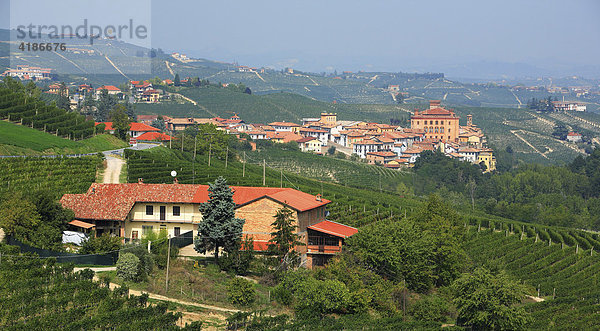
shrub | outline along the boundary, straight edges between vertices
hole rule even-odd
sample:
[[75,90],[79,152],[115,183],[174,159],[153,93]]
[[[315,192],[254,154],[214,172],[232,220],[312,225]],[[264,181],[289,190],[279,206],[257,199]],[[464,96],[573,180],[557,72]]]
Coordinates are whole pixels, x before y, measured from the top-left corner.
[[89,239],[84,242],[83,243],[79,251],[80,254],[93,254],[104,253],[119,250],[121,247],[121,242],[122,238],[116,236],[112,236],[106,232],[99,237],[95,237],[95,233],[92,233]]
[[449,304],[446,300],[439,296],[435,295],[430,295],[422,298],[410,306],[410,314],[416,319],[422,321],[434,321],[443,322],[447,319]]
[[256,291],[253,283],[243,278],[235,277],[229,282],[227,287],[228,293],[228,298],[231,303],[246,306],[251,304],[255,302],[256,296]]
[[132,253],[123,253],[119,258],[117,262],[116,267],[117,276],[127,281],[136,281],[139,279],[140,271],[140,259]]

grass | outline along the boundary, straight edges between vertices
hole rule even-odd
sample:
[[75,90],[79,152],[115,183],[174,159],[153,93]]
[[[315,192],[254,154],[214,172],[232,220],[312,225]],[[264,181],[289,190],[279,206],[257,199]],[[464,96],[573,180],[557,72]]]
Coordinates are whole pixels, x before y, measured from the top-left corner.
[[0,121],[0,153],[3,155],[29,155],[52,154],[71,154],[92,153],[101,151],[126,147],[126,143],[111,135],[100,135],[78,141],[74,141],[58,137],[54,135],[5,121]]
[[169,272],[169,288],[167,293],[165,286],[166,270],[155,268],[153,272],[146,280],[139,282],[132,282],[124,281],[116,276],[116,271],[108,271],[98,273],[108,277],[111,282],[126,286],[132,289],[157,294],[184,301],[235,309],[269,309],[279,313],[284,309],[273,302],[269,302],[271,287],[256,283],[257,298],[255,303],[250,307],[232,305],[227,299],[227,283],[235,276],[221,271],[217,265],[210,263],[204,265],[200,263],[196,265],[194,260],[175,259],[171,261]]

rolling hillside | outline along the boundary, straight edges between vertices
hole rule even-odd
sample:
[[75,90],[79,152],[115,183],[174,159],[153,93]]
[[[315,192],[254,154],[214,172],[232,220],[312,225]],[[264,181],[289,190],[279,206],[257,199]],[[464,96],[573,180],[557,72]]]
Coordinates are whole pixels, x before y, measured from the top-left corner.
[[111,135],[107,134],[103,134],[77,141],[68,140],[51,134],[42,132],[34,129],[5,121],[0,121],[0,155],[30,155],[53,154],[75,154],[92,153],[120,148],[128,146],[126,143]]
[[[545,301],[527,304],[526,308],[532,315],[534,322],[529,327],[535,329],[597,329],[600,325],[600,320],[597,315],[600,308],[600,292],[597,287],[600,276],[600,256],[597,252],[598,246],[598,236],[574,231],[560,233],[553,230],[553,236],[542,239],[535,235],[522,235],[508,231],[485,231],[479,232],[475,229],[465,247],[476,265],[485,265],[489,267],[505,269],[515,277],[531,287],[531,295],[541,296]],[[559,239],[568,239],[570,245],[563,244]],[[580,240],[574,240],[575,235]]]
[[[254,93],[261,94],[284,92],[299,94],[319,101],[358,104],[394,104],[393,96],[385,90],[390,85],[399,85],[399,89],[409,94],[408,102],[418,102],[433,99],[440,99],[447,103],[471,106],[504,107],[517,107],[525,105],[530,98],[535,97],[539,99],[548,96],[546,92],[512,91],[507,87],[491,84],[474,84],[448,80],[440,73],[433,74],[374,72],[343,73],[336,76],[332,74],[326,75],[296,71],[290,74],[281,71],[268,69],[264,73],[252,72],[238,72],[234,64],[204,59],[194,59],[183,62],[159,50],[151,50],[123,42],[112,40],[96,40],[92,46],[87,40],[69,40],[69,48],[64,52],[36,52],[36,54],[14,50],[14,64],[21,64],[52,68],[58,75],[57,79],[65,82],[119,85],[128,79],[141,80],[157,77],[172,79],[177,72],[182,77],[198,77],[216,83],[242,83],[251,88]],[[567,94],[566,99],[589,102],[590,111],[600,107],[600,97],[582,99],[573,94]],[[8,49],[9,31],[0,29],[0,54]],[[0,68],[9,64],[4,60],[0,64]]]

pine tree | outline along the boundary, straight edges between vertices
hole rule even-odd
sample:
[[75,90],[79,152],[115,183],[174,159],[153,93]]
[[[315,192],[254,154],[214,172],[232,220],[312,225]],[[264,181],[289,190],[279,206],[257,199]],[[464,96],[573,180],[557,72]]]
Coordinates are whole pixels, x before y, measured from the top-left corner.
[[178,73],[176,73],[174,79],[174,86],[180,86],[181,84],[180,77]]
[[224,178],[220,176],[215,182],[209,184],[209,199],[206,203],[201,203],[199,209],[204,219],[198,225],[198,235],[194,241],[194,249],[200,253],[205,253],[212,250],[215,250],[215,260],[218,261],[219,248],[223,248],[227,252],[231,252],[239,247],[239,239],[241,241],[242,231],[245,220],[241,219],[235,217],[235,204],[233,200],[233,192]]
[[299,257],[298,253],[293,249],[297,246],[305,245],[299,240],[300,236],[295,233],[296,228],[295,221],[293,217],[293,211],[286,207],[283,208],[279,209],[274,217],[275,221],[271,224],[274,230],[271,234],[272,238],[269,242],[268,250],[278,256],[283,262],[283,269],[286,270],[289,264],[293,264],[296,263]]

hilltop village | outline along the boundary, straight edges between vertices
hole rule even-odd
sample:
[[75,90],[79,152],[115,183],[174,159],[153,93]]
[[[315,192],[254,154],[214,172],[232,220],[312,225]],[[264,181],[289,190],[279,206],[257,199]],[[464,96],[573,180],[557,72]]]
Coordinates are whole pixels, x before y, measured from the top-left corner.
[[[274,122],[266,124],[256,123],[247,123],[236,114],[229,118],[174,118],[162,115],[166,129],[172,133],[200,124],[211,124],[231,134],[240,135],[244,134],[255,140],[269,140],[276,143],[297,143],[301,151],[322,154],[334,150],[350,156],[355,155],[371,164],[381,165],[387,168],[396,169],[413,166],[421,152],[439,150],[449,157],[481,165],[485,172],[493,171],[496,167],[496,161],[492,149],[488,148],[484,132],[473,123],[472,115],[467,115],[467,125],[462,127],[459,123],[460,118],[454,111],[443,108],[439,100],[431,100],[429,109],[415,112],[411,117],[410,128],[406,128],[396,125],[359,121],[339,120],[336,113],[321,113],[320,118],[303,118],[302,123],[284,122]],[[149,124],[157,120],[158,115],[140,115],[137,120]],[[163,142],[171,139],[169,135],[163,135],[159,137]],[[136,132],[131,136],[135,137],[140,133]]]

